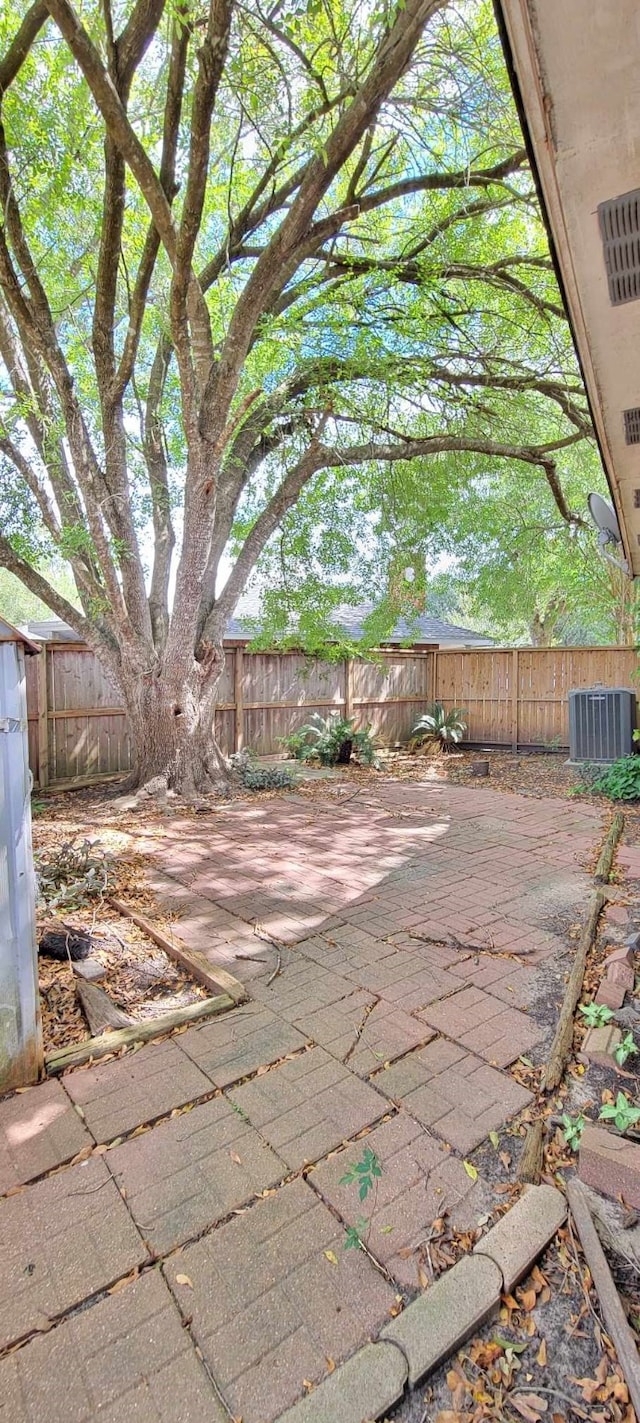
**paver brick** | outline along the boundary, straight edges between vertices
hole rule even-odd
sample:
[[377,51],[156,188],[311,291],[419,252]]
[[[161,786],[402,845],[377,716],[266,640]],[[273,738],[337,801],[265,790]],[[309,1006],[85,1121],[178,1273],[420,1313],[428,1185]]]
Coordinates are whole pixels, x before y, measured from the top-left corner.
[[89,1129],[98,1143],[108,1141],[211,1091],[211,1081],[195,1065],[173,1039],[162,1042],[148,1044],[141,1050],[115,1061],[76,1071],[65,1076],[64,1085],[72,1100],[82,1108]]
[[474,1247],[474,1253],[490,1257],[501,1271],[505,1293],[510,1293],[519,1280],[525,1276],[566,1219],[567,1211],[565,1197],[555,1187],[546,1184],[527,1187],[521,1197]]
[[423,1022],[419,1021],[400,1008],[382,999],[367,1017],[357,1043],[348,1060],[350,1068],[361,1076],[365,1076],[379,1069],[382,1064],[402,1056],[412,1049],[429,1041],[435,1035]]
[[[363,1215],[368,1220],[367,1247],[401,1285],[416,1289],[423,1281],[423,1244],[435,1219],[446,1212],[456,1228],[474,1227],[485,1206],[487,1196],[483,1181],[472,1182],[459,1159],[425,1134],[422,1128],[402,1110],[397,1116],[373,1129],[368,1135],[314,1168],[309,1179],[314,1187],[348,1224],[355,1225]],[[362,1205],[353,1184],[340,1184],[347,1168],[360,1160],[364,1148],[369,1148],[378,1158],[383,1172],[376,1180],[374,1191]]]
[[621,1042],[621,1032],[616,1026],[608,1024],[603,1027],[597,1027],[589,1028],[582,1043],[578,1057],[580,1061],[587,1064],[592,1061],[604,1066],[615,1066],[614,1052]]
[[[246,1212],[165,1262],[164,1273],[182,1309],[191,1316],[193,1333],[231,1409],[247,1423],[270,1423],[303,1394],[304,1380],[316,1382],[326,1374],[328,1357],[339,1363],[383,1324],[396,1295],[361,1252],[344,1250],[344,1231],[306,1183],[298,1179],[257,1203]],[[184,1273],[193,1287],[178,1284],[177,1275]]]
[[582,1181],[615,1200],[621,1197],[628,1206],[640,1208],[640,1146],[621,1136],[597,1126],[588,1125],[582,1134],[579,1153],[579,1175]]
[[0,1227],[3,1243],[3,1263],[0,1278],[0,1348],[55,1316],[117,1280],[149,1257],[103,1160],[95,1156],[82,1163],[34,1184],[0,1202]]
[[127,1423],[228,1423],[228,1417],[219,1402],[194,1351],[170,1293],[159,1274],[154,1271],[135,1280],[123,1290],[72,1316],[51,1332],[37,1337],[0,1361],[0,1416],[12,1423]]
[[0,1193],[27,1182],[70,1160],[87,1145],[92,1146],[92,1140],[59,1081],[51,1079],[29,1090],[15,1094],[0,1103]]
[[318,1046],[295,1059],[284,1063],[250,1082],[231,1090],[230,1097],[291,1169],[296,1170],[306,1163],[315,1161],[384,1115],[387,1105],[384,1098]]
[[466,957],[450,970],[457,977],[463,979],[465,983],[487,991],[493,996],[515,1008],[526,1008],[533,998],[537,975],[536,970],[496,955],[482,954]]
[[262,1190],[280,1181],[286,1173],[285,1165],[223,1097],[217,1097],[110,1151],[106,1159],[121,1189],[125,1190],[127,1205],[145,1241],[158,1253],[163,1253],[215,1223]]
[[278,1061],[287,1054],[303,1047],[306,1040],[303,1034],[260,1004],[252,1003],[222,1015],[214,1021],[190,1028],[180,1038],[180,1049],[219,1087],[225,1087],[248,1076],[262,1066]]
[[333,969],[326,968],[296,953],[270,985],[257,978],[252,984],[252,996],[289,1022],[296,1022],[302,1015],[312,1013],[338,1001],[352,990],[352,984]]
[[537,1043],[544,1035],[543,1030],[530,1018],[516,1009],[507,1007],[498,999],[474,986],[469,986],[440,1002],[433,1003],[420,1012],[419,1016],[432,1027],[452,1038],[496,1066],[506,1066]]
[[382,1331],[382,1337],[401,1345],[409,1361],[409,1382],[414,1385],[454,1352],[497,1308],[502,1290],[502,1278],[499,1268],[487,1257],[472,1255],[464,1257],[412,1303]]
[[431,965],[418,954],[400,951],[378,963],[369,964],[348,971],[348,976],[361,987],[376,994],[407,1012],[414,1012],[449,993],[459,991],[461,987],[460,981],[446,970]]
[[279,1423],[362,1423],[363,1419],[382,1417],[402,1396],[408,1375],[407,1364],[401,1351],[389,1342],[379,1341],[365,1346],[334,1372],[306,1397],[280,1417]]
[[356,990],[338,1002],[296,1019],[296,1027],[303,1033],[305,1038],[324,1048],[341,1061],[354,1046],[366,1011],[374,1006],[376,1002],[375,996],[363,990]]
[[532,1100],[531,1095],[508,1075],[492,1067],[457,1044],[439,1038],[377,1074],[374,1080],[378,1088],[394,1101],[401,1101],[409,1113],[463,1153],[476,1147],[491,1130],[497,1130]]

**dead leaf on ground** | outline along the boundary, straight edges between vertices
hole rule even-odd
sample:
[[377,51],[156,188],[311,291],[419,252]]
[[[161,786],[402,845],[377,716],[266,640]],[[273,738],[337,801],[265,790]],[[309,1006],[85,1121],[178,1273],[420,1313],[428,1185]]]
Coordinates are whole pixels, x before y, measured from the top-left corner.
[[509,1402],[512,1408],[518,1412],[527,1423],[540,1423],[541,1416],[548,1410],[548,1402],[539,1395],[532,1393],[528,1394],[509,1394]]

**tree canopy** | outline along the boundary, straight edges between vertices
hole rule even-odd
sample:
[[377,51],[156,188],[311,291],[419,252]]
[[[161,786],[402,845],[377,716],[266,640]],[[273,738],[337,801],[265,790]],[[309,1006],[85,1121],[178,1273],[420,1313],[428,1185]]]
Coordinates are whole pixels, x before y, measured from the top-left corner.
[[[373,592],[380,608],[372,633],[425,586],[428,554],[455,532],[452,510],[484,506],[496,482],[523,516],[529,505],[555,532],[583,529],[585,485],[601,483],[586,404],[488,0],[374,0],[208,0],[88,0],[79,11],[67,0],[36,0],[19,20],[5,9],[0,30],[0,563],[79,631],[107,663],[127,704],[142,776],[205,785],[219,766],[210,734],[224,627],[247,583],[259,572],[274,633],[297,611],[301,635],[317,641],[332,603]],[[69,560],[78,593],[74,604],[49,584],[42,566],[55,555]]]

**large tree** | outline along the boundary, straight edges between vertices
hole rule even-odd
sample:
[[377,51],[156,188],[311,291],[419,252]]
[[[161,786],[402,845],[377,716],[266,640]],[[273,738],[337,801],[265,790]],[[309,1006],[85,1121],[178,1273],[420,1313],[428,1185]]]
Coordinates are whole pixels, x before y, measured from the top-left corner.
[[[395,519],[395,489],[409,471],[428,503],[434,460],[472,457],[488,470],[502,460],[545,482],[548,499],[565,524],[580,525],[563,489],[563,453],[590,436],[589,422],[490,12],[480,0],[375,0],[110,0],[36,0],[18,22],[6,6],[0,34],[0,352],[4,373],[0,394],[0,562],[86,639],[108,667],[128,710],[140,783],[159,779],[187,792],[212,787],[224,771],[211,731],[225,625],[256,566],[280,558],[288,529],[304,583],[319,590],[358,551],[364,578],[384,553],[395,567],[420,560]],[[40,566],[54,552],[72,565],[78,606],[50,586]]]

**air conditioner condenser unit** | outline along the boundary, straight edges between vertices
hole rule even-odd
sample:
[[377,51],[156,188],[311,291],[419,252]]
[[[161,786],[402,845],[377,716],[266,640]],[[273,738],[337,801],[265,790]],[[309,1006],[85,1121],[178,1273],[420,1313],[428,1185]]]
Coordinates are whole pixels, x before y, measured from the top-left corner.
[[569,691],[569,722],[570,760],[575,762],[590,761],[607,763],[631,754],[634,750],[633,733],[636,723],[636,694],[633,689],[597,686],[590,688]]

